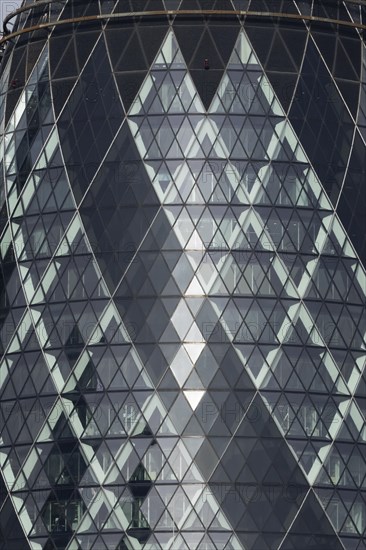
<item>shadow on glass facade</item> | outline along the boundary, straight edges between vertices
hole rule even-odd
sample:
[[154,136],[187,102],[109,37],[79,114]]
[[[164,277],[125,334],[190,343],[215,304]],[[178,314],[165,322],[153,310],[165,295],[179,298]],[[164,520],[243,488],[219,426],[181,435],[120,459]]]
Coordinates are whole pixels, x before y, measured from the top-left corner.
[[[363,41],[364,7],[355,3],[242,0],[66,0],[30,6],[19,14],[3,56],[0,86],[1,161],[0,170],[0,416],[0,550],[365,550],[366,425],[365,362],[366,356],[365,275],[366,53]],[[246,15],[238,10],[284,13],[284,17]],[[309,16],[341,22],[310,21]],[[202,15],[194,10],[217,10]],[[133,11],[145,14],[116,16]]]

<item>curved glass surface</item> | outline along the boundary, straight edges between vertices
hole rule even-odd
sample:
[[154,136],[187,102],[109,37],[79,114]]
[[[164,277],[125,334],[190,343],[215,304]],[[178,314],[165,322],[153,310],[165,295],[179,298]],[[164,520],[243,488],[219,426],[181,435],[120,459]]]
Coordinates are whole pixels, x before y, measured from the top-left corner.
[[[17,37],[5,52],[1,68],[0,111],[1,148],[0,221],[1,286],[0,303],[0,549],[165,550],[361,550],[366,526],[365,487],[365,361],[366,357],[364,192],[365,128],[365,51],[358,31],[307,24],[189,16],[74,25]],[[122,9],[117,1],[69,2],[52,4],[54,20]],[[362,23],[363,9],[321,3],[318,16],[343,17]],[[212,9],[268,9],[266,2],[211,1]],[[130,10],[168,9],[167,2],[128,2]],[[204,1],[171,1],[170,9],[209,9]],[[37,23],[35,10],[18,18],[17,28]],[[305,3],[287,2],[286,10],[308,13]]]

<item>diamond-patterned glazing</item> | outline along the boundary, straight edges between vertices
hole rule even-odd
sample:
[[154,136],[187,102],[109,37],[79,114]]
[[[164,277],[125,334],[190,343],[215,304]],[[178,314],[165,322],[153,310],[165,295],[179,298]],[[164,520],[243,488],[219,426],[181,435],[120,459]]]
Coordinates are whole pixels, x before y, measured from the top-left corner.
[[[364,156],[364,50],[356,31],[345,32],[270,21],[264,23],[231,18],[177,17],[104,22],[18,39],[5,52],[0,86],[1,162],[0,451],[0,549],[186,550],[365,550],[366,341],[364,241],[361,217]],[[209,9],[204,0],[106,2],[70,0],[25,12],[18,20],[18,29],[40,21],[132,10]],[[211,1],[211,9],[269,9],[264,1]],[[308,13],[304,3],[288,2],[287,9]],[[360,93],[357,112],[352,102],[357,85]],[[348,19],[364,16],[351,10]],[[279,1],[273,11],[284,9]]]

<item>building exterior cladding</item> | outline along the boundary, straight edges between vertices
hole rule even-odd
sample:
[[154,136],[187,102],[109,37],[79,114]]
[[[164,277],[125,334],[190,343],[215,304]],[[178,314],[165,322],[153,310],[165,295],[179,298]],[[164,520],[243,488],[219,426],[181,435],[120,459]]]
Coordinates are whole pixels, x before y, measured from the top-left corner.
[[[134,550],[144,549],[251,550],[365,550],[366,506],[365,277],[366,56],[362,24],[366,22],[363,3],[260,0],[65,0],[29,5],[18,17],[13,31],[44,25],[9,39],[2,63],[0,90],[1,151],[0,428],[0,549]],[[247,15],[238,10],[277,12],[281,16]],[[186,13],[193,10],[218,10],[215,14]],[[310,19],[339,19],[341,24]],[[169,14],[147,12],[171,10]]]

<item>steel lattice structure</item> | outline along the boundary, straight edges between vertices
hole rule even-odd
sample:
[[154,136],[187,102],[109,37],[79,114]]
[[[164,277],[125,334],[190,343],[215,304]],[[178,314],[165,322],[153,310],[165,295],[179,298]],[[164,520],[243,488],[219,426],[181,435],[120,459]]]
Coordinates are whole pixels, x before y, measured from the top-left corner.
[[5,21],[0,86],[0,438],[0,550],[365,550],[366,398],[365,233],[366,99],[365,2],[265,0],[44,0],[26,3]]

